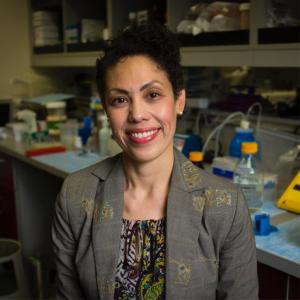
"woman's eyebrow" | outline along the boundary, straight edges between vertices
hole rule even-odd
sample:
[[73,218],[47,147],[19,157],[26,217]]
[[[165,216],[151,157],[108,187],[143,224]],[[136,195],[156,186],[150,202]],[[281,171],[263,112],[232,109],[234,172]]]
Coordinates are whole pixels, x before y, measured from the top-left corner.
[[[160,82],[161,81],[155,80],[148,82],[141,86],[142,87],[138,90],[141,91],[142,91],[146,89],[150,86],[156,83],[160,85],[164,85]],[[126,90],[126,89],[114,87],[115,88],[111,88],[108,92],[110,93],[111,92],[116,92],[126,94],[128,95],[129,93],[130,92]]]
[[121,88],[112,88],[107,92],[111,93],[109,92],[116,92],[126,94],[128,95],[130,93],[126,90]]
[[140,91],[142,91],[146,89],[150,86],[155,83],[157,83],[161,85],[163,84],[161,82],[157,80],[152,80],[154,81],[151,81],[143,85],[140,89]]

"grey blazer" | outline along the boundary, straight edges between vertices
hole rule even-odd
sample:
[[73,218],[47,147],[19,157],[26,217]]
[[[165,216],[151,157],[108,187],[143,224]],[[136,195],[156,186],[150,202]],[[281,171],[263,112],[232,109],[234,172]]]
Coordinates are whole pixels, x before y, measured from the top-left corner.
[[[175,149],[175,158],[167,204],[166,267],[166,299],[258,299],[258,291],[256,263],[256,250],[248,210],[241,192],[232,184],[197,168]],[[120,154],[67,177],[57,200],[52,232],[58,275],[58,291],[57,295],[59,299],[93,299],[112,300],[114,295],[115,272],[118,259],[123,208],[124,176]]]

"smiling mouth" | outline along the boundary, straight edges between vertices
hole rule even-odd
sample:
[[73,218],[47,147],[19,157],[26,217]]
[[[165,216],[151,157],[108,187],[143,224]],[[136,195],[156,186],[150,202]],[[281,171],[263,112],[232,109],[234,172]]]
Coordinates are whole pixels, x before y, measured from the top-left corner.
[[130,140],[136,143],[146,143],[154,139],[157,135],[159,131],[159,129],[150,129],[152,130],[138,131],[131,131],[127,133]]
[[130,133],[130,135],[136,138],[144,138],[152,135],[156,133],[159,130],[155,129],[157,130],[153,130],[142,132],[135,133],[137,132]]

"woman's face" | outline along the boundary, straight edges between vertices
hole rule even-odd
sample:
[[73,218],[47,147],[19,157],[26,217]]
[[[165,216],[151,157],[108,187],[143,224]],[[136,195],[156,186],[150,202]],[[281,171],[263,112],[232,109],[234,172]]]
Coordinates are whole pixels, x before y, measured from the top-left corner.
[[167,155],[172,153],[173,145],[173,138],[176,128],[176,122],[177,114],[183,111],[185,102],[185,90],[181,91],[176,101],[175,100],[171,84],[165,72],[152,60],[145,56],[137,55],[125,58],[108,70],[106,81],[106,88],[105,99],[106,109],[114,135],[115,139],[123,150],[125,154],[135,161],[144,162],[153,160],[161,156]]

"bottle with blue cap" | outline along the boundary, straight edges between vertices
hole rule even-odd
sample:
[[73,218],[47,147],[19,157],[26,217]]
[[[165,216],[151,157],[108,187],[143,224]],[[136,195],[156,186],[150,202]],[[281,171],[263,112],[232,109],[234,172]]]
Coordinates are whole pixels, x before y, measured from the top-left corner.
[[250,122],[248,120],[244,119],[240,122],[240,126],[236,128],[234,137],[233,138],[230,143],[229,148],[229,155],[233,157],[241,158],[242,157],[242,153],[241,148],[243,142],[255,142],[255,138],[253,134],[253,130],[250,126]]

